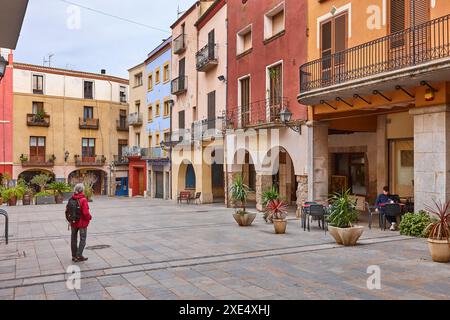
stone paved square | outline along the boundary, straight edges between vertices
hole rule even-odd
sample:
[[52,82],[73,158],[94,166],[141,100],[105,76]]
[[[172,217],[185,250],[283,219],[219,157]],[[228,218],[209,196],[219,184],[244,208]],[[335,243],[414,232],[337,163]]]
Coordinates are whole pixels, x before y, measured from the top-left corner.
[[[91,205],[93,220],[89,228],[86,255],[90,260],[77,265],[81,268],[81,289],[69,290],[66,285],[66,268],[72,264],[69,245],[70,237],[64,217],[64,205],[55,205],[35,207],[7,207],[10,217],[10,243],[6,246],[2,238],[0,245],[0,299],[97,300],[119,300],[240,299],[390,299],[450,299],[450,265],[431,262],[425,240],[400,236],[397,232],[382,232],[378,229],[366,230],[358,246],[347,248],[337,246],[330,236],[314,225],[311,232],[302,231],[299,220],[289,219],[287,235],[275,235],[272,225],[266,224],[260,215],[251,227],[239,228],[231,217],[232,210],[220,204],[197,206],[159,200],[97,197]],[[381,290],[368,290],[366,283],[369,276],[366,272],[369,264],[381,267]],[[93,245],[107,245],[104,249],[90,250]]]

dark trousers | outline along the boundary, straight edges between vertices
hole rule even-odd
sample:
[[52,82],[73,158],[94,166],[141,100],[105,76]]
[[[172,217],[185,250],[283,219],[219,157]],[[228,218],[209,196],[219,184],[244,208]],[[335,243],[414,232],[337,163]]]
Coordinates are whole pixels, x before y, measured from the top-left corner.
[[385,208],[383,207],[380,208],[382,214],[385,215],[387,221],[392,224],[393,223],[397,223],[397,220],[395,216],[390,216],[385,214]]
[[[72,227],[71,230],[71,247],[72,257],[81,257],[83,252],[86,245],[87,232],[87,228],[76,228]],[[78,244],[78,233],[80,233],[80,241],[78,246]]]

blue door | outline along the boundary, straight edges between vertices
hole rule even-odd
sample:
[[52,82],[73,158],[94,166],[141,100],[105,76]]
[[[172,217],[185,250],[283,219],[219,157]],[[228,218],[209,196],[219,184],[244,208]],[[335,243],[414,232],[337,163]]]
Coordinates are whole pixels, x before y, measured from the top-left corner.
[[187,167],[185,181],[186,181],[185,186],[186,189],[195,189],[196,187],[196,178],[194,169],[191,163]]
[[128,196],[128,179],[127,177],[125,178],[116,178],[116,196]]

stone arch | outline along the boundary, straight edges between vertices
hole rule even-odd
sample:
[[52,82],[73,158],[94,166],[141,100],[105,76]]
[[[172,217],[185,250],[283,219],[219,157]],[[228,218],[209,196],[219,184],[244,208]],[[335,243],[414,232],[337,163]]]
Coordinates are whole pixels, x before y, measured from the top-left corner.
[[107,185],[108,173],[101,168],[93,168],[88,167],[84,168],[80,168],[75,170],[68,174],[67,179],[67,183],[74,185],[78,183],[82,183],[86,181],[86,179],[90,176],[96,177],[97,179],[94,184],[93,187],[94,194],[99,195],[104,195],[108,194]]
[[177,187],[178,193],[181,191],[191,191],[195,192],[197,187],[197,174],[194,166],[190,160],[186,159],[182,160],[179,166],[177,178],[178,183]]
[[34,176],[45,173],[46,174],[47,174],[51,177],[49,181],[50,182],[56,181],[55,180],[55,174],[51,170],[39,168],[28,168],[23,170],[17,175],[18,179],[24,179],[26,183],[30,184],[31,188],[32,188],[37,192],[39,191],[39,187],[36,185],[31,184],[31,180],[32,180]]

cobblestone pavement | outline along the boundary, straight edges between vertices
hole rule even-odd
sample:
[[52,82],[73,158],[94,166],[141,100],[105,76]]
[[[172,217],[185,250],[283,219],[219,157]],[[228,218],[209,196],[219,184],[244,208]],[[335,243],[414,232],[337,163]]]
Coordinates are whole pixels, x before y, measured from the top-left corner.
[[[178,205],[171,202],[143,199],[119,199],[96,198],[90,207],[94,218],[88,232],[88,246],[108,246],[84,251],[89,261],[80,264],[82,275],[81,290],[69,290],[66,285],[67,267],[72,264],[69,246],[70,236],[64,216],[64,205],[7,208],[10,215],[10,243],[7,247],[0,237],[0,299],[173,299],[450,299],[450,265],[431,262],[425,240],[402,237],[397,232],[366,230],[359,246],[345,249],[335,245],[330,236],[315,226],[310,232],[302,231],[298,220],[289,220],[287,235],[274,235],[273,226],[264,223],[260,216],[250,228],[238,228],[231,215],[232,210],[219,205]],[[367,290],[368,265],[378,265],[381,269],[381,290]]]

